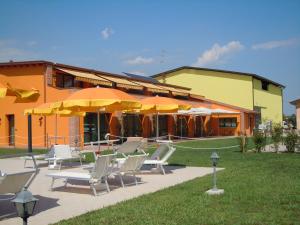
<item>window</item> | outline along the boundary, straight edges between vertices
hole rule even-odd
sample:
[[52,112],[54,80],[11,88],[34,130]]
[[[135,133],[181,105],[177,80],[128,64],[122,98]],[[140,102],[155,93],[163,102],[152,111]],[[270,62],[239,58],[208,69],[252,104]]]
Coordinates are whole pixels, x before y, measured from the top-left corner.
[[261,112],[261,107],[257,106],[254,106],[254,111],[258,112],[257,113],[256,115],[255,113],[255,128],[257,128],[260,126],[258,125],[262,123]]
[[157,93],[153,92],[152,95],[155,96],[165,97],[169,97],[169,93]]
[[268,89],[269,83],[265,81],[261,81],[262,83],[262,89],[268,91]]
[[188,100],[188,96],[175,95],[174,98],[182,100]]
[[56,85],[57,87],[66,88],[74,87],[74,76],[69,75],[65,74],[57,74],[56,79]]
[[220,118],[219,121],[219,127],[224,127],[222,128],[229,127],[233,128],[237,127],[237,119],[235,118]]

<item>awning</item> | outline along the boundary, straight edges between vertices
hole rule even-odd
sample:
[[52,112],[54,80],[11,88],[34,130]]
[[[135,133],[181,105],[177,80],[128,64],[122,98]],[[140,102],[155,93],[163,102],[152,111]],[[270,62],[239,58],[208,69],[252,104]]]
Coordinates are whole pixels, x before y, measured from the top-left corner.
[[91,83],[95,85],[102,85],[111,87],[112,86],[112,82],[96,75],[92,73],[86,72],[77,71],[63,68],[55,68],[57,69],[71,75],[75,76],[75,80],[87,82]]
[[171,87],[169,86],[155,85],[161,88],[172,92],[172,94],[176,96],[176,95],[179,96],[187,96],[191,93],[188,91],[183,89]]
[[39,95],[39,91],[35,89],[30,90],[14,89],[14,92],[18,100],[19,99],[25,99],[30,100],[28,99],[32,100],[36,99]]
[[223,109],[216,108],[218,109],[212,109],[212,114],[239,114],[239,112],[232,111]]
[[37,89],[33,88],[30,90],[21,89],[12,87],[9,82],[8,84],[7,82],[6,86],[1,83],[0,84],[0,98],[4,98],[6,96],[15,96],[17,97],[16,101],[19,102],[21,102],[25,100],[28,102],[28,101],[32,101],[36,100],[39,96],[39,92]]
[[5,87],[1,82],[0,84],[0,98],[4,98],[6,96],[7,92],[7,87]]
[[101,77],[106,79],[117,84],[115,85],[118,87],[129,89],[143,90],[143,86],[140,85],[136,83],[134,83],[130,81],[125,78],[122,78],[110,76],[99,74],[100,77],[101,75]]
[[150,91],[156,93],[169,93],[169,90],[163,89],[162,87],[158,87],[158,86],[151,83],[149,83],[138,81],[133,81],[133,82],[138,84],[142,86],[147,88],[149,92]]
[[196,94],[192,94],[191,92],[190,97],[196,99],[200,99],[201,100],[205,98],[205,96],[200,95]]
[[230,111],[231,110],[219,109],[212,109],[201,107],[199,108],[192,108],[189,110],[180,110],[179,109],[178,114],[191,115],[203,115],[220,114],[239,114],[238,112]]

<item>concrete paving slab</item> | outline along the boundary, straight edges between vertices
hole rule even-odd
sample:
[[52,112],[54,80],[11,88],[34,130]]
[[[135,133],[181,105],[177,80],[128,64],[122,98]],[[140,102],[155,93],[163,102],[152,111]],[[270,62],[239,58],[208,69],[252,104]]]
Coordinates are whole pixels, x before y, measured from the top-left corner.
[[[42,167],[39,173],[33,182],[29,189],[39,200],[35,211],[35,215],[29,218],[29,224],[34,225],[40,225],[58,222],[58,221],[80,215],[90,211],[111,205],[146,194],[153,192],[184,182],[191,180],[195,178],[207,175],[212,173],[212,168],[202,167],[175,167],[169,166],[166,175],[154,174],[144,174],[138,175],[141,184],[128,186],[121,188],[118,178],[111,177],[109,181],[111,192],[108,193],[104,191],[101,195],[95,197],[92,192],[87,182],[70,181],[66,188],[63,187],[64,183],[61,179],[56,182],[54,191],[50,191],[51,178],[47,177],[46,174],[55,172],[46,167]],[[0,201],[0,225],[11,225],[20,224],[21,220],[16,215],[14,207],[10,201]],[[12,158],[14,159],[0,159],[0,170],[8,173],[24,171],[23,165],[24,161],[21,159]],[[74,168],[65,168],[64,171],[88,172],[80,167]],[[132,183],[129,176],[124,183]],[[104,187],[98,187],[104,189]]]

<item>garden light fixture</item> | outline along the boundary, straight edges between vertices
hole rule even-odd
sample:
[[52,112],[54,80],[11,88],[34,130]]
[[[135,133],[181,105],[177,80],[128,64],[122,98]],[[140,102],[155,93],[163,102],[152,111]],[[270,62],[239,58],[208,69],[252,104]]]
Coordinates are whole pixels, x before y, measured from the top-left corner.
[[211,161],[212,161],[213,171],[213,188],[205,192],[210,195],[219,195],[224,193],[224,189],[218,189],[216,184],[217,180],[216,175],[216,169],[219,159],[220,158],[216,152],[213,152],[210,157]]
[[33,195],[28,191],[26,187],[24,187],[21,192],[20,191],[12,201],[14,205],[16,208],[18,216],[22,218],[23,220],[23,225],[27,225],[27,221],[28,217],[32,216],[36,203],[38,200],[37,198],[33,197]]

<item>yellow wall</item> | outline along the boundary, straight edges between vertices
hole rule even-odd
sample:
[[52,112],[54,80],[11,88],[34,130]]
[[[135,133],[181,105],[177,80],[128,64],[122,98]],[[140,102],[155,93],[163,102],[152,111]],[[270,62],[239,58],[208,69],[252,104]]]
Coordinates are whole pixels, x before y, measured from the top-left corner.
[[158,78],[159,81],[167,83],[191,88],[191,92],[197,94],[203,95],[207,98],[240,107],[252,110],[253,109],[252,82],[252,78],[249,76],[242,76],[234,74],[228,73],[225,74],[220,72],[209,71],[205,71],[189,69],[185,69],[166,75],[165,80],[161,77]]
[[254,97],[254,106],[261,107],[261,117],[263,121],[266,120],[271,120],[276,123],[281,123],[283,115],[282,114],[282,93],[281,88],[276,86],[272,84],[269,84],[268,89],[268,91],[264,90],[262,90],[261,85],[261,81],[256,79],[253,79]]
[[269,85],[269,90],[267,91],[261,89],[261,81],[254,78],[252,83],[252,77],[248,76],[229,73],[202,70],[186,69],[182,70],[173,72],[156,78],[160,82],[177,85],[191,88],[191,91],[196,94],[203,95],[207,98],[240,107],[247,109],[253,110],[255,105],[261,107],[261,116],[263,120],[271,120],[274,122],[282,122],[282,89],[272,84]]

